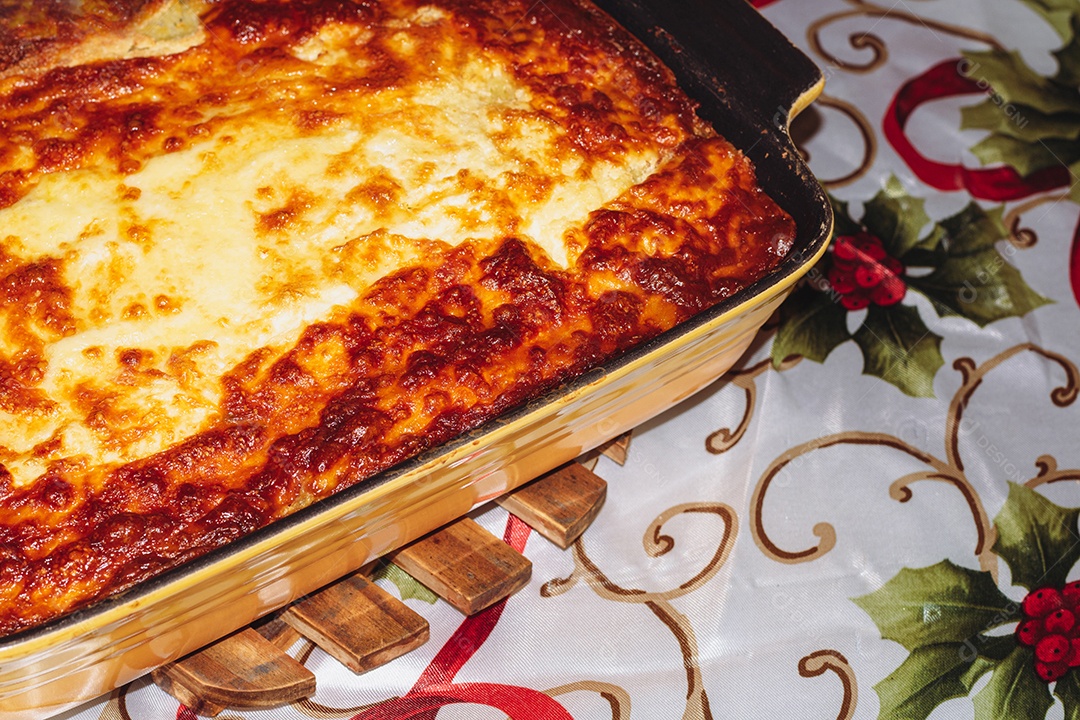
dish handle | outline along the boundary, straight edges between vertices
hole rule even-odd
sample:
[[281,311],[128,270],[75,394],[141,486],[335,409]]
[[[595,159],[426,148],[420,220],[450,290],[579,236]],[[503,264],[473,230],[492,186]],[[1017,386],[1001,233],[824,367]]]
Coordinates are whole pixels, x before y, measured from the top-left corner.
[[[758,126],[766,124],[787,135],[789,122],[820,94],[824,86],[824,76],[819,68],[745,0],[593,0],[640,39],[672,69],[685,85],[688,81],[697,87],[685,88],[701,100],[704,92],[731,112],[750,115]],[[722,78],[715,76],[718,69],[724,74]],[[705,118],[715,122],[719,118]]]

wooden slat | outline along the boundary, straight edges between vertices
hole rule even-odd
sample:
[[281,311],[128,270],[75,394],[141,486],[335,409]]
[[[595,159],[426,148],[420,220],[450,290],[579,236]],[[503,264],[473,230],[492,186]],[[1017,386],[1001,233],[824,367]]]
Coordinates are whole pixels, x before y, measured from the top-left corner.
[[288,607],[281,619],[311,640],[345,666],[358,673],[376,668],[426,643],[430,634],[427,621],[390,594],[357,572]]
[[607,484],[604,480],[578,462],[572,462],[523,486],[511,493],[498,498],[495,502],[508,511],[516,515],[542,535],[563,549],[568,548],[594,520],[606,497]]
[[393,562],[452,605],[467,615],[475,614],[524,586],[531,576],[531,562],[469,518],[464,518],[401,549],[392,556]]
[[278,611],[253,622],[251,627],[264,638],[283,651],[287,651],[301,638],[301,634],[282,619],[282,611]]
[[225,708],[252,709],[275,707],[305,698],[314,694],[316,683],[314,674],[252,629],[247,628],[178,661],[155,670],[152,676],[155,682],[197,714],[213,716]]
[[601,453],[621,466],[625,464],[628,458],[629,449],[632,437],[632,430],[619,436],[601,446]]

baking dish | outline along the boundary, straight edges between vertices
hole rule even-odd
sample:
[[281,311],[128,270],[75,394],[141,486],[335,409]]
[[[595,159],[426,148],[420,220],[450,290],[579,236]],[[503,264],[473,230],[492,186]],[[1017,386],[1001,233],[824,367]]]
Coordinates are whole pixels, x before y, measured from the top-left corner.
[[793,251],[773,273],[719,305],[627,353],[457,439],[130,590],[39,627],[7,637],[0,645],[0,717],[39,719],[96,696],[202,646],[393,549],[644,421],[713,381],[738,359],[757,331],[826,248],[832,223],[828,202],[793,147],[787,132],[788,121],[822,90],[821,72],[742,0],[690,0],[677,5],[619,0],[596,2],[642,40],[673,69],[685,91],[701,103],[701,115],[754,161],[761,186],[795,218],[798,231]]

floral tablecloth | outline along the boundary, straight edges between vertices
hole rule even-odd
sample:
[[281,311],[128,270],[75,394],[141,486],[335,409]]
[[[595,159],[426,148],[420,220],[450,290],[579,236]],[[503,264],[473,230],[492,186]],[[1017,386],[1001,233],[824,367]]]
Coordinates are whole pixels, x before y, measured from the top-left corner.
[[[602,458],[596,471],[610,483],[606,506],[580,542],[563,552],[499,509],[477,512],[478,521],[520,549],[534,564],[532,583],[510,599],[468,620],[406,578],[391,574],[380,581],[432,624],[429,644],[379,670],[356,676],[303,640],[290,650],[318,676],[318,692],[305,702],[271,711],[223,713],[228,718],[606,719],[743,718],[1080,718],[1080,585],[1078,518],[1080,511],[1080,234],[1080,1],[1070,0],[757,0],[759,9],[823,68],[826,94],[797,120],[792,132],[834,200],[838,230],[830,253],[768,326],[738,368],[699,395],[635,431],[625,467]],[[145,679],[64,716],[71,720],[190,718],[192,713]]]

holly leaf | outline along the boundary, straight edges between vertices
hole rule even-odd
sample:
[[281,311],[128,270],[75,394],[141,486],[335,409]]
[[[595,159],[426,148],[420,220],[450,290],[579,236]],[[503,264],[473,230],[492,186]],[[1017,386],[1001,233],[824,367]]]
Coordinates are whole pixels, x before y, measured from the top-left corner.
[[908,395],[919,397],[933,397],[933,380],[937,370],[945,363],[940,351],[941,337],[929,330],[914,307],[898,304],[884,308],[871,304],[864,322],[852,336],[862,351],[864,359],[863,373],[886,380]]
[[976,252],[994,247],[999,240],[1006,238],[1009,234],[1002,219],[1002,208],[999,207],[988,212],[976,203],[971,202],[959,212],[940,221],[940,225],[945,232],[943,243],[950,254],[955,255]]
[[1074,88],[1057,83],[1031,69],[1017,51],[988,50],[979,52],[970,51],[963,53],[968,62],[966,75],[977,82],[984,83],[1006,103],[1029,106],[1047,113],[1080,112],[1080,93]]
[[1026,176],[1039,170],[1057,165],[1068,166],[1080,159],[1080,146],[1074,141],[1063,139],[1049,138],[1032,143],[1005,135],[992,134],[972,147],[971,152],[985,165],[1005,164],[1011,166],[1022,176]]
[[829,199],[833,209],[834,219],[834,229],[833,236],[848,235],[852,235],[862,230],[862,225],[851,217],[849,209],[849,204],[845,201],[841,201],[829,194]]
[[1074,35],[1071,25],[1071,20],[1076,14],[1075,0],[1021,0],[1044,18],[1065,41],[1071,40]]
[[833,349],[852,338],[846,325],[846,311],[838,305],[824,276],[819,270],[812,269],[807,277],[811,287],[802,287],[787,300],[781,313],[781,321],[772,345],[771,356],[776,367],[788,357],[799,355],[818,362],[823,362]]
[[438,596],[394,563],[387,562],[380,565],[372,576],[372,580],[387,580],[396,586],[402,600],[415,599],[432,605],[437,603]]
[[911,249],[921,244],[920,231],[930,222],[930,218],[924,210],[925,200],[909,196],[896,176],[890,176],[882,190],[865,204],[862,223],[870,232],[878,237],[889,254],[894,257],[901,258]]
[[1053,79],[1058,83],[1070,87],[1077,87],[1080,83],[1080,43],[1078,39],[1080,35],[1080,12],[1073,16],[1071,23],[1073,35],[1063,47],[1053,53],[1059,66],[1058,72]]
[[1080,557],[1080,536],[1078,532],[1079,509],[1067,509],[1060,507],[1026,486],[1010,483],[1009,497],[994,521],[997,531],[997,539],[992,549],[1009,565],[1013,583],[1031,590],[1046,586],[1063,586],[1069,573]]
[[1044,718],[1053,703],[1048,686],[1038,678],[1034,670],[1034,656],[1030,648],[1018,647],[995,667],[988,684],[974,698],[976,720],[1001,720],[1007,718]]
[[1080,674],[1074,670],[1069,672],[1056,682],[1054,693],[1063,703],[1065,720],[1080,720]]
[[1046,114],[1035,108],[1024,106],[1002,106],[990,99],[973,106],[968,106],[961,109],[961,129],[984,129],[1028,143],[1036,143],[1049,138],[1074,141],[1080,137],[1080,115],[1071,113]]
[[1022,316],[1051,301],[1034,291],[1023,279],[1020,273],[996,248],[996,242],[1008,235],[1000,216],[1001,208],[986,212],[974,202],[938,225],[945,233],[934,269],[929,275],[908,277],[909,286],[921,292],[931,301],[940,316],[954,315],[970,319],[981,327],[999,319]]
[[921,648],[953,643],[959,646],[972,645],[978,647],[983,631],[1018,620],[1018,607],[1000,591],[990,573],[961,568],[946,560],[935,565],[919,569],[904,568],[892,579],[872,593],[852,599],[875,622],[883,638],[896,641],[910,651]]
[[1080,182],[1076,182],[1080,177],[1080,160],[1070,164],[1068,168],[1072,184],[1068,191],[1069,198],[1075,203],[1080,204]]
[[916,648],[896,670],[874,687],[880,699],[880,717],[896,720],[924,720],[942,703],[952,698],[968,696],[977,680],[995,667],[995,662],[979,656],[967,645],[959,643],[946,643]]
[[[1072,179],[1080,178],[1080,91],[1080,8],[1074,0],[1023,0],[1050,24],[1063,40],[1063,46],[1053,53],[1058,63],[1058,71],[1051,77],[1041,76],[1027,65],[1018,52],[997,50],[965,53],[965,75],[987,91],[990,98],[975,106],[963,109],[963,126],[986,129],[991,133],[970,149],[984,165],[1006,164],[1025,176],[1042,169],[1061,165],[1069,170]],[[1070,182],[1069,198],[1080,204],[1080,183]]]

